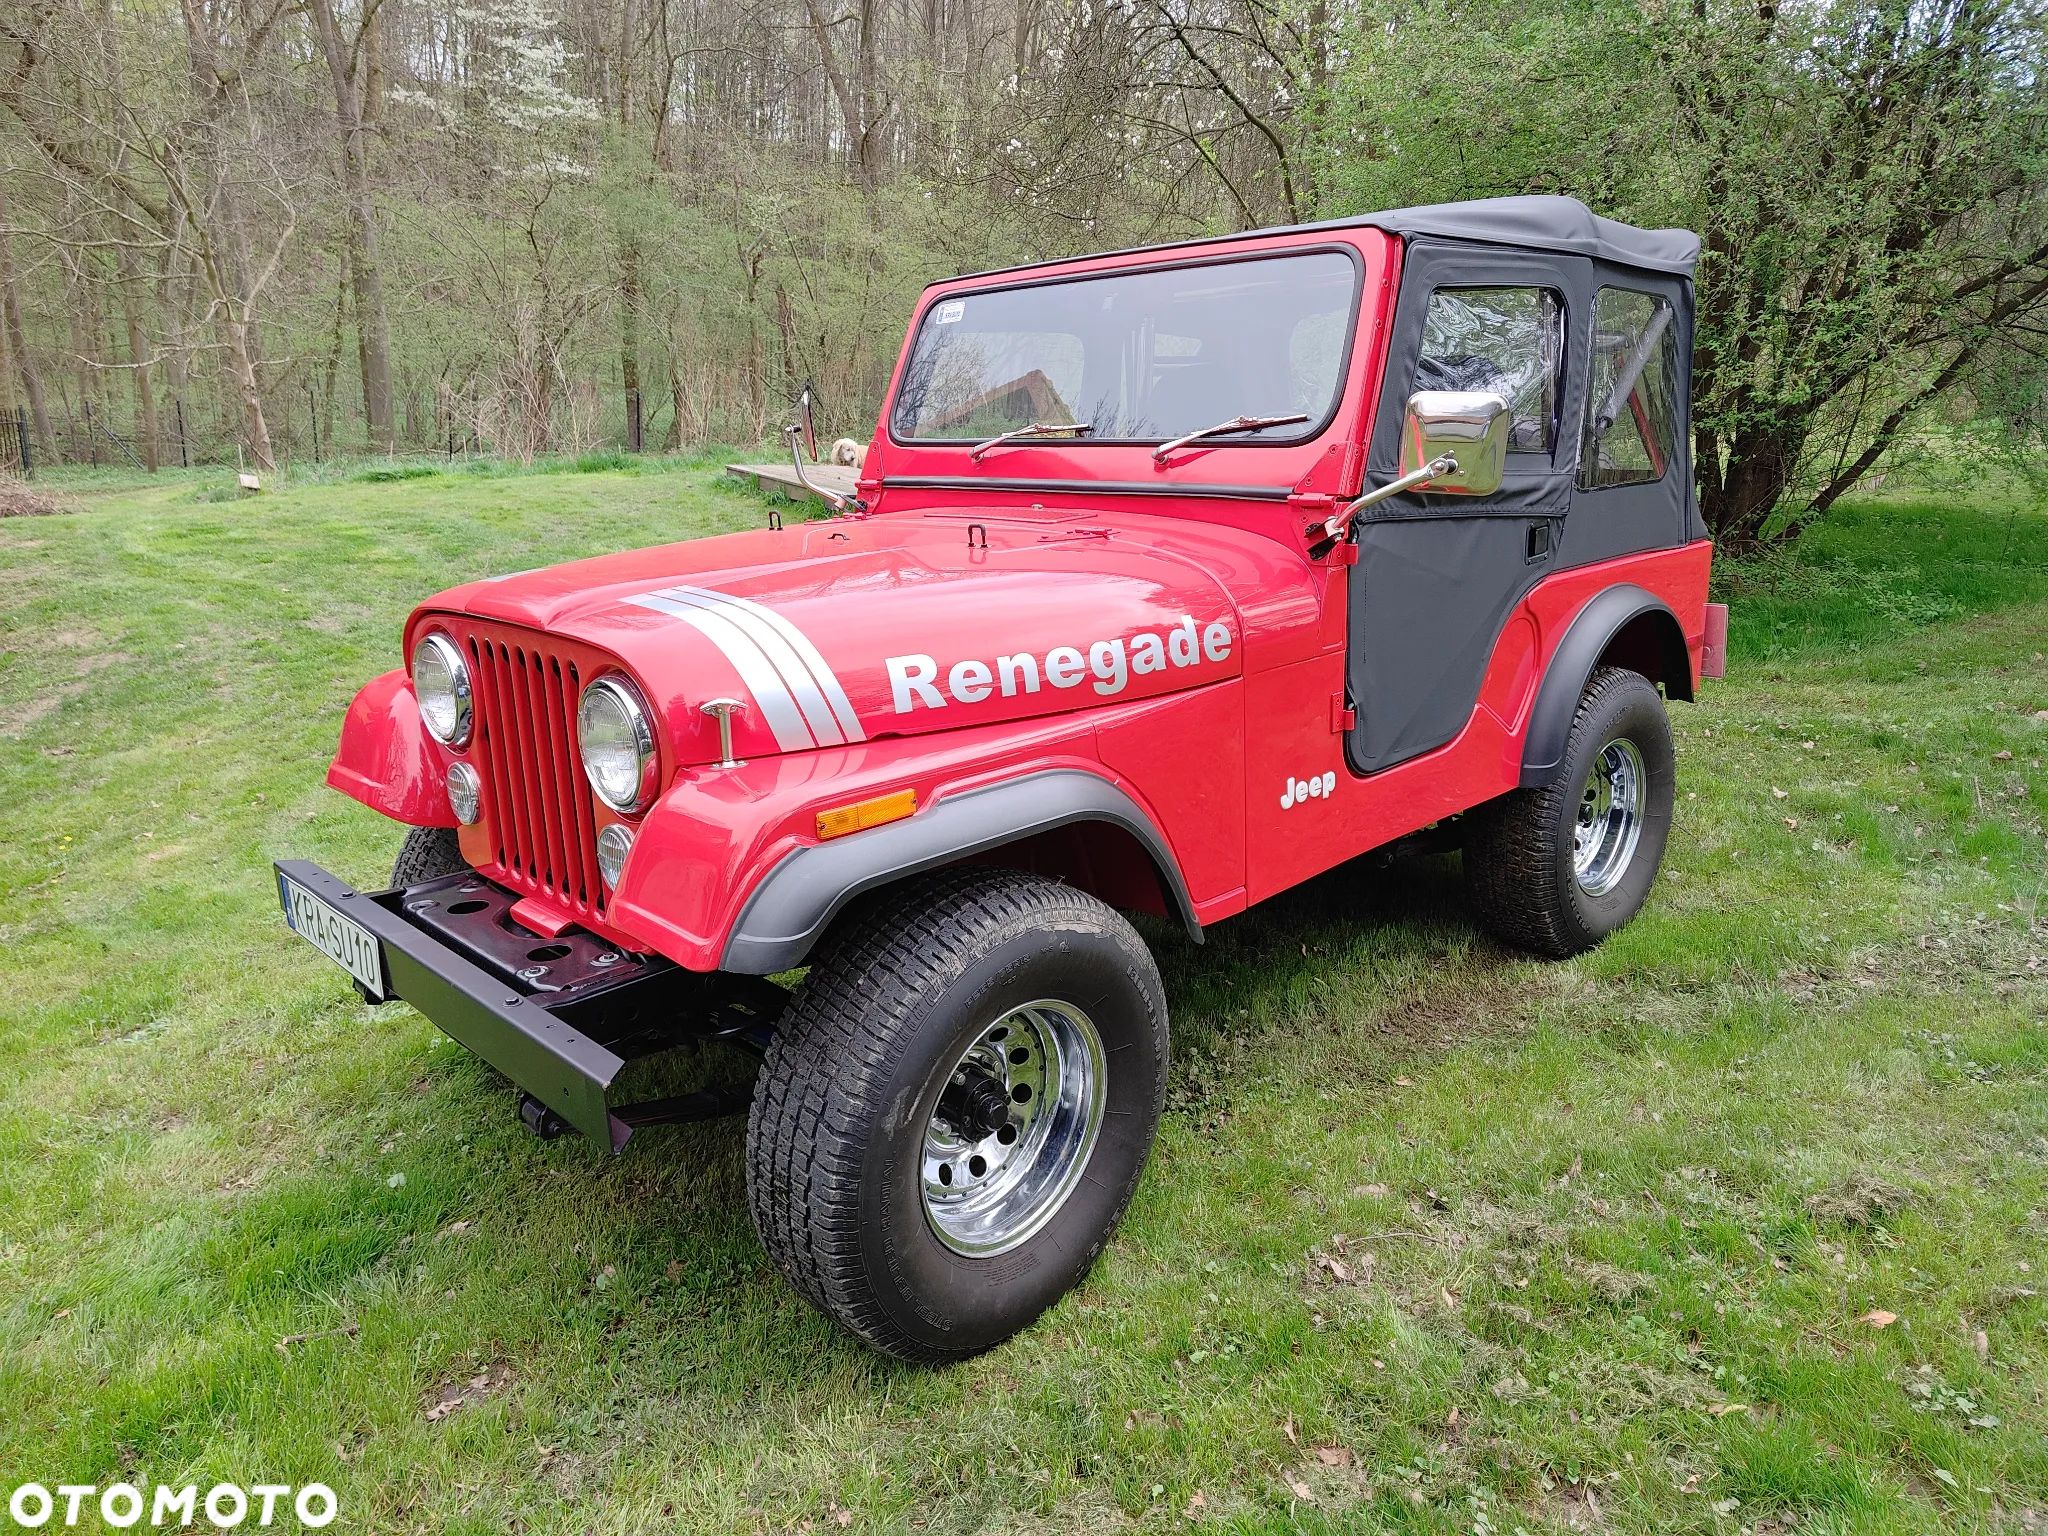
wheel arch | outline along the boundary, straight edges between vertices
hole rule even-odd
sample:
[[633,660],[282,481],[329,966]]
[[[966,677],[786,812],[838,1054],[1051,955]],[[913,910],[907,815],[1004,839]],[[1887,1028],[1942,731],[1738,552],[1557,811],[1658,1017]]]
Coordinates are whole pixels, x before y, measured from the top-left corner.
[[1520,784],[1527,788],[1547,783],[1560,769],[1579,699],[1596,670],[1603,666],[1620,666],[1637,672],[1663,687],[1666,697],[1690,701],[1695,696],[1691,660],[1682,626],[1670,608],[1657,596],[1631,583],[1608,588],[1588,602],[1572,620],[1551,658],[1533,706],[1523,748]]
[[1204,935],[1190,894],[1166,838],[1133,798],[1108,780],[1080,769],[1055,769],[946,797],[916,816],[857,835],[795,849],[778,861],[750,895],[723,946],[720,969],[741,974],[770,975],[801,965],[836,917],[855,898],[918,874],[954,865],[985,862],[1055,876],[1110,903],[1178,917],[1198,944]]

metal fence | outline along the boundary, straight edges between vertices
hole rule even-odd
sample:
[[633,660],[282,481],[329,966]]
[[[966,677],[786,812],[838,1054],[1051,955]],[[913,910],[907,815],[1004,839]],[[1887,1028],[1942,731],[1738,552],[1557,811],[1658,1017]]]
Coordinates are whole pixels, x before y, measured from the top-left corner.
[[0,415],[0,470],[8,470],[26,477],[34,475],[37,464],[35,446],[30,432],[27,407],[23,406],[16,409],[12,414]]
[[[150,468],[136,434],[122,430],[88,404],[76,415],[67,413],[48,424],[47,433],[33,431],[28,406],[18,406],[10,413],[0,413],[0,470],[29,477],[55,464],[82,465],[131,465],[139,469]],[[172,442],[163,445],[174,450],[161,462],[189,465],[192,461],[182,430],[182,410],[174,412]]]

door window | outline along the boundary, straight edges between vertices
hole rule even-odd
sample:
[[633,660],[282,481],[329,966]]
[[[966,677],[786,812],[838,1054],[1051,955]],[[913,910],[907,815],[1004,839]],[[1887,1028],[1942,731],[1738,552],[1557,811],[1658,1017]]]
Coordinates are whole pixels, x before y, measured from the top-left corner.
[[1661,480],[1672,455],[1678,391],[1678,356],[1672,305],[1667,300],[1635,290],[1603,286],[1596,298],[1588,396],[1577,482],[1581,490]]
[[1435,289],[1429,301],[1415,383],[1416,389],[1493,392],[1505,397],[1510,407],[1509,450],[1547,453],[1554,448],[1562,348],[1562,301],[1554,290],[1534,287],[1463,287]]

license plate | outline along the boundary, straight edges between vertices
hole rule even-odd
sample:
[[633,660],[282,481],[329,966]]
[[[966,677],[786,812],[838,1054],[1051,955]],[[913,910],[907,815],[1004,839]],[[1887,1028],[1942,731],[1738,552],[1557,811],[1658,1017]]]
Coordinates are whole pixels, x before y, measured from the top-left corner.
[[378,940],[366,929],[283,874],[278,875],[281,903],[289,927],[349,973],[378,1001],[388,997],[382,948]]

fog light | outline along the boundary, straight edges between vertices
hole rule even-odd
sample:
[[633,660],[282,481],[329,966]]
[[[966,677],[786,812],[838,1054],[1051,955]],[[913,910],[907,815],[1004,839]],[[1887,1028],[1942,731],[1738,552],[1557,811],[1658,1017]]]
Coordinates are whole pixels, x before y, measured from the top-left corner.
[[459,821],[465,825],[473,825],[478,821],[480,812],[480,779],[475,770],[467,763],[457,762],[450,765],[446,777],[446,787],[451,808]]
[[597,839],[597,859],[600,873],[607,888],[616,888],[622,873],[625,862],[634,840],[634,830],[624,823],[611,823],[600,832]]

